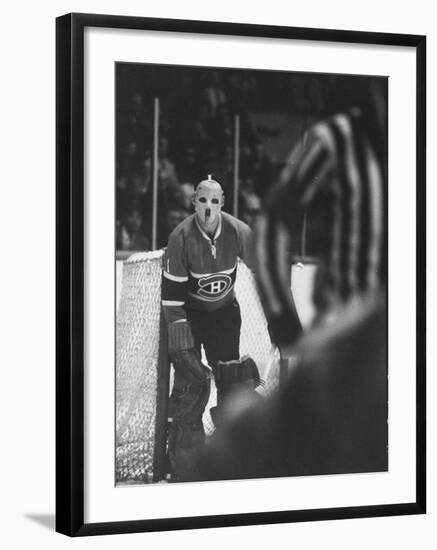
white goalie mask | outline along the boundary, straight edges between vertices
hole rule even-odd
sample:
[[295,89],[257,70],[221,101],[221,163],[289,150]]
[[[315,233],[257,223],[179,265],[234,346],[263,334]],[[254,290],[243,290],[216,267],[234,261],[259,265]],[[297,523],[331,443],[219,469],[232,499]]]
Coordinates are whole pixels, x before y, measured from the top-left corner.
[[221,185],[216,181],[211,179],[211,175],[207,177],[209,178],[200,182],[197,187],[193,198],[193,202],[198,220],[204,229],[214,229],[218,221],[220,213],[224,203],[224,195]]

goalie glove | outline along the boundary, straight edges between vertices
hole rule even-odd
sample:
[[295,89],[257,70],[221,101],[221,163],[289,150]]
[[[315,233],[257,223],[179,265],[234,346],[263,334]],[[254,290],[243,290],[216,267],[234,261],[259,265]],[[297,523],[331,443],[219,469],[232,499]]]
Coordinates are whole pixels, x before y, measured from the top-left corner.
[[255,389],[261,383],[258,369],[256,363],[250,356],[246,355],[239,360],[224,362],[218,361],[214,371],[214,376],[217,388],[223,398],[228,392],[236,390],[247,390]]
[[168,325],[168,346],[170,358],[176,371],[181,372],[191,383],[204,384],[209,377],[209,368],[202,364],[199,352],[194,347],[194,339],[191,330],[190,324],[187,320],[182,322],[173,322]]
[[215,427],[219,427],[237,415],[248,406],[258,403],[262,398],[254,389],[261,384],[259,372],[255,362],[250,356],[245,356],[238,360],[223,362],[219,361],[214,370],[214,376],[217,388],[217,406],[210,409],[211,417]]

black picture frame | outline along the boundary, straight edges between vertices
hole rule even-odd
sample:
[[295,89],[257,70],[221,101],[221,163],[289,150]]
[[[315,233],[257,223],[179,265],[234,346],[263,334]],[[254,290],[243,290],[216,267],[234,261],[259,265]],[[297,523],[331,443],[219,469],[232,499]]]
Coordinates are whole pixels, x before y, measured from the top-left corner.
[[[57,284],[56,293],[56,464],[56,531],[71,536],[77,536],[281,523],[291,522],[417,514],[426,513],[426,377],[425,373],[426,285],[426,195],[425,186],[426,168],[426,40],[425,36],[290,27],[86,14],[68,14],[56,19],[56,150],[57,210],[56,263]],[[101,523],[84,523],[84,344],[84,224],[84,31],[85,27],[166,31],[232,36],[274,38],[327,42],[332,41],[348,44],[372,44],[413,48],[416,53],[416,224],[417,275],[416,305],[416,497],[415,501],[393,504],[305,510],[278,511],[210,516],[182,517]]]

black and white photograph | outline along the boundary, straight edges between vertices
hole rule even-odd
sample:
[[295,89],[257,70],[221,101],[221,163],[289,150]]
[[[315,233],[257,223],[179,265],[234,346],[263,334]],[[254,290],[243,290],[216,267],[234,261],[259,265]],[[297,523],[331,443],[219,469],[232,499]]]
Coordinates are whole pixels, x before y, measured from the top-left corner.
[[57,343],[56,430],[57,532],[80,536],[422,514],[426,511],[424,314],[425,36],[412,35],[89,14],[68,14],[57,19]]
[[387,327],[388,187],[387,182],[388,126],[387,122],[389,78],[383,75],[300,72],[119,62],[115,64],[115,213],[116,327],[114,476],[116,487],[147,484],[386,472],[389,466]]
[[92,550],[213,550],[294,548],[309,550],[434,549],[437,536],[437,432],[432,420],[437,417],[437,340],[433,335],[437,321],[436,249],[437,149],[437,29],[431,1],[402,4],[393,0],[284,2],[133,0],[30,2],[6,2],[3,9],[1,110],[2,346],[1,542],[5,549]]

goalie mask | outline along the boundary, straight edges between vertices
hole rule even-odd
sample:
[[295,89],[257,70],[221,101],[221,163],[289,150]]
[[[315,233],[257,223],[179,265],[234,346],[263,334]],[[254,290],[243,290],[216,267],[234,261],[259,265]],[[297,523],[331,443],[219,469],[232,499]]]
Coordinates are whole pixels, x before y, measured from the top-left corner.
[[207,230],[209,229],[214,230],[217,225],[222,207],[224,203],[224,196],[222,188],[220,184],[209,176],[208,179],[200,182],[197,187],[193,198],[193,202],[198,220],[203,228]]

